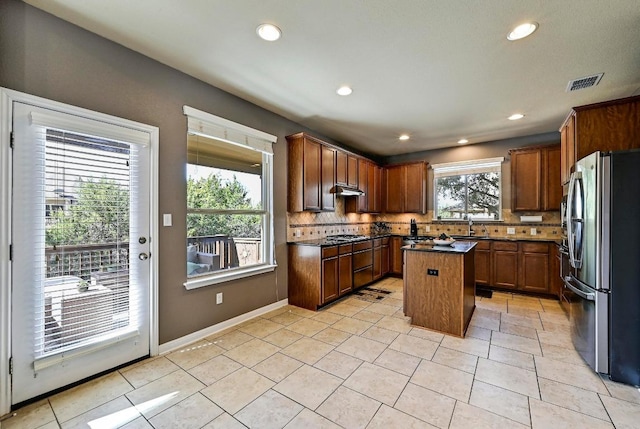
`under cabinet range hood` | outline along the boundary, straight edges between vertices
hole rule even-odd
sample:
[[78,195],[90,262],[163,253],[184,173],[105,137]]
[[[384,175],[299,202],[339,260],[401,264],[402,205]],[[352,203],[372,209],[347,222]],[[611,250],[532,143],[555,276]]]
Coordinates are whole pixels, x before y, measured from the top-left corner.
[[363,191],[357,188],[348,187],[336,185],[330,189],[331,190],[329,191],[337,196],[360,196],[365,195]]

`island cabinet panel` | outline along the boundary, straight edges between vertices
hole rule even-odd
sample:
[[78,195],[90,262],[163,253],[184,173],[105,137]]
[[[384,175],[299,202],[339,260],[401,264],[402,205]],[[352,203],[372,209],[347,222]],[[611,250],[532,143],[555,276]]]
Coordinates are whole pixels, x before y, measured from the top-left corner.
[[[405,314],[411,318],[411,324],[455,336],[463,337],[471,318],[475,303],[474,266],[474,253],[472,249],[466,253],[457,254],[438,252],[405,251],[404,291],[406,295],[405,300]],[[438,273],[436,275],[427,275],[428,270]]]

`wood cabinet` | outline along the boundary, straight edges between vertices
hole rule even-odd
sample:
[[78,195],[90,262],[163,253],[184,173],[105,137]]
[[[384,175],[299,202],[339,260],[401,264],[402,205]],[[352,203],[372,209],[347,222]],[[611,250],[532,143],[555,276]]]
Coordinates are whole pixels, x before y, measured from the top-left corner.
[[349,213],[379,213],[382,209],[382,173],[383,169],[375,164],[363,158],[357,159],[358,180],[357,187],[365,193],[357,197],[350,197],[345,200],[345,211]]
[[518,243],[514,242],[505,242],[493,241],[492,265],[493,271],[493,278],[492,285],[503,288],[516,289],[518,285]]
[[519,280],[519,288],[524,291],[542,293],[550,293],[549,283],[550,269],[549,246],[547,243],[520,243]]
[[320,196],[321,202],[321,210],[326,211],[335,211],[335,194],[331,193],[331,190],[335,184],[336,158],[336,150],[332,148],[321,145],[321,192]]
[[347,153],[341,150],[336,150],[336,185],[346,186],[348,187],[357,188],[358,184],[358,159],[354,156]]
[[320,141],[303,133],[288,136],[288,212],[315,211],[335,211],[335,196],[329,192],[335,182],[335,149],[327,147]]
[[[471,318],[475,304],[475,289],[473,276],[474,270],[474,248],[465,253],[427,252],[412,249],[405,251],[406,274],[403,281],[404,299],[404,313],[411,318],[411,324],[448,334],[463,337]],[[436,271],[434,275],[426,275],[428,270]]]
[[475,249],[475,277],[476,285],[487,286],[491,285],[491,242],[487,240],[477,241]]
[[353,275],[352,252],[352,244],[339,245],[338,269],[339,291],[338,290],[340,296],[345,294],[351,291],[353,286]]
[[373,240],[365,240],[367,241],[358,242],[353,245],[353,287],[357,288],[373,282]]
[[321,282],[322,293],[321,302],[326,303],[336,299],[339,295],[339,261],[337,256],[328,258],[322,260],[322,284]]
[[611,151],[631,149],[640,147],[640,96],[626,98],[588,105],[573,108],[560,128],[561,136],[561,162],[562,168],[561,177],[562,183],[568,182],[571,168],[576,161],[596,151]]
[[403,265],[402,252],[401,248],[403,245],[403,241],[402,237],[392,236],[390,239],[390,273],[393,274],[402,276],[403,272]]
[[382,238],[378,238],[373,240],[373,252],[373,280],[377,280],[381,278],[389,273],[389,256],[390,254],[389,249],[390,237],[384,237]]
[[381,270],[382,278],[390,273],[390,239],[391,238],[387,237],[382,239],[381,252],[381,261],[382,265]]
[[392,166],[384,168],[385,174],[385,205],[384,210],[389,213],[426,213],[426,190],[427,164],[423,162],[412,163]]
[[560,178],[561,170],[561,147],[557,145],[515,149],[510,151],[511,157],[511,203],[512,211],[542,211],[559,210],[562,193]]
[[559,266],[557,259],[557,247],[556,243],[543,242],[486,240],[478,240],[475,250],[475,275],[476,285],[523,291],[558,296],[560,292]]
[[324,247],[299,245],[288,245],[288,293],[289,303],[296,306],[313,310],[336,299],[340,296],[351,291],[353,278],[351,244],[346,245]]

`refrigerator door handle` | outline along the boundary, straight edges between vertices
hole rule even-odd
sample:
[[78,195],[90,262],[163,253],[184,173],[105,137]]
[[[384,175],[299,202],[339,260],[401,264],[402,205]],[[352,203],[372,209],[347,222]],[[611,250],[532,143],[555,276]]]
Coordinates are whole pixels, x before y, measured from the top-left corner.
[[575,172],[571,173],[568,192],[566,213],[567,223],[567,236],[568,242],[569,258],[571,266],[574,266],[574,241],[573,226],[570,221],[571,215],[574,210],[574,198],[573,200],[575,181]]
[[[567,216],[567,231],[569,250],[569,257],[571,266],[579,269],[582,265],[581,249],[576,249],[576,245],[579,241],[579,246],[582,246],[583,222],[584,213],[575,213],[576,210],[576,187],[578,182],[582,180],[582,172],[576,171],[571,174],[568,197]],[[580,208],[582,211],[584,202],[581,200]],[[577,236],[576,232],[576,226],[580,227]],[[584,195],[577,195],[582,199]],[[574,216],[574,214],[578,215],[578,217]],[[580,257],[576,256],[580,253]]]
[[566,286],[568,288],[573,292],[582,298],[586,300],[593,301],[595,301],[595,293],[588,293],[581,290],[572,285],[570,281],[573,279],[569,276],[568,276],[563,279]]

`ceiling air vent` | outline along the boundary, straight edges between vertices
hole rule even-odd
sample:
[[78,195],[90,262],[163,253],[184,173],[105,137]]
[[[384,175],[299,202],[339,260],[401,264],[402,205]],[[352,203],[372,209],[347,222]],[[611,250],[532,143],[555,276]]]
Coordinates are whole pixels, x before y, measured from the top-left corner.
[[600,81],[604,73],[599,74],[580,78],[570,81],[567,86],[566,92],[570,92],[579,90],[591,87],[597,85]]

